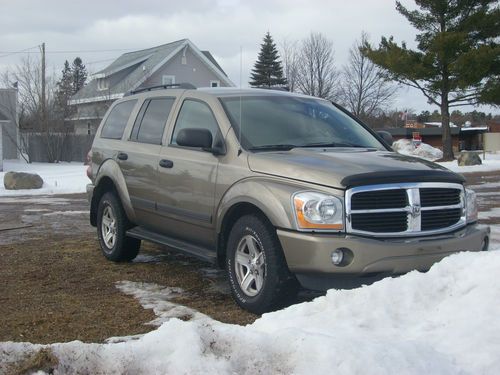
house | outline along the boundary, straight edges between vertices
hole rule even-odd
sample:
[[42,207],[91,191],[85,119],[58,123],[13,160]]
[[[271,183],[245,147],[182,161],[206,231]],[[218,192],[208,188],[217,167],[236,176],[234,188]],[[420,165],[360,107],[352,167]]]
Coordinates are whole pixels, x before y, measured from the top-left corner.
[[92,76],[92,80],[72,97],[68,104],[76,106],[76,114],[69,119],[74,125],[75,133],[80,134],[94,134],[102,118],[112,102],[121,97],[129,91],[146,87],[179,83],[189,83],[197,87],[230,87],[234,85],[211,54],[207,51],[200,51],[188,38],[170,43],[134,52],[125,53],[107,67]]
[[18,159],[18,140],[19,138],[17,122],[17,96],[18,94],[17,89],[11,88],[0,89],[0,171],[3,170],[3,160],[8,159]]

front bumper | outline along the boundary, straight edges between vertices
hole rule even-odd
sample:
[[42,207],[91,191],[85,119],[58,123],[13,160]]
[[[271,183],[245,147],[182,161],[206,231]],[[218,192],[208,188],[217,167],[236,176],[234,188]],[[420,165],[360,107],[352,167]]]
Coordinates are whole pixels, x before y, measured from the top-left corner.
[[[306,284],[305,278],[319,278],[331,279],[337,277],[358,277],[382,275],[386,276],[405,273],[413,270],[426,271],[434,264],[448,255],[462,251],[483,251],[489,240],[490,228],[484,225],[472,224],[452,233],[434,236],[414,238],[393,238],[389,239],[371,238],[352,235],[341,235],[306,233],[281,230],[277,231],[289,269],[297,275],[302,284]],[[332,251],[338,248],[346,248],[352,252],[352,258],[348,264],[337,266],[332,263],[331,257]],[[316,287],[312,289],[326,289]]]
[[87,198],[90,204],[92,202],[92,198],[94,190],[94,185],[92,184],[87,184],[86,186]]

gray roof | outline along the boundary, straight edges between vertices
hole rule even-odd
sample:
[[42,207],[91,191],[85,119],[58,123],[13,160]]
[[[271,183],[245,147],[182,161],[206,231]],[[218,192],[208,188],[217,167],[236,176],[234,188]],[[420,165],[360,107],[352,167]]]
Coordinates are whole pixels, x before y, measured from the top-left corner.
[[226,76],[228,75],[224,72],[224,71],[220,66],[213,56],[209,51],[201,51],[220,71]]
[[145,66],[146,71],[150,71],[158,64],[185,42],[185,39],[147,49],[123,54],[116,60],[107,67],[94,75],[103,77],[111,75],[123,69],[130,68],[134,68],[126,78],[121,80],[115,85],[104,91],[97,90],[97,80],[94,79],[76,93],[71,99],[75,100],[103,96],[110,96],[126,92],[144,76],[143,65]]
[[[167,63],[169,56],[173,58],[173,53],[184,45],[189,45],[196,49],[196,47],[187,39],[182,39],[177,41],[155,47],[123,54],[116,60],[104,69],[95,74],[93,78],[102,78],[111,76],[116,73],[122,74],[127,70],[131,71],[127,75],[119,80],[115,85],[111,85],[108,90],[100,91],[97,87],[97,79],[92,80],[72,97],[70,101],[77,101],[82,100],[91,101],[92,98],[106,97],[110,99],[116,99],[116,96],[127,92],[136,87],[138,83],[157,68],[161,65]],[[227,76],[213,57],[208,51],[198,51],[212,64],[219,70],[221,75]]]

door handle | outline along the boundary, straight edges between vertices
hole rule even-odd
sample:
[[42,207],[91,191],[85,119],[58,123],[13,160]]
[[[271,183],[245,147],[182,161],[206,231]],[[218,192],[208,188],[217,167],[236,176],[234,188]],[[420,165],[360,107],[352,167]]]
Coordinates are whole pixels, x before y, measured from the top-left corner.
[[160,159],[159,165],[164,168],[172,168],[174,164],[173,161],[164,159],[162,159],[161,161]]
[[119,152],[117,156],[118,159],[123,160],[127,160],[128,158],[128,154],[121,152]]

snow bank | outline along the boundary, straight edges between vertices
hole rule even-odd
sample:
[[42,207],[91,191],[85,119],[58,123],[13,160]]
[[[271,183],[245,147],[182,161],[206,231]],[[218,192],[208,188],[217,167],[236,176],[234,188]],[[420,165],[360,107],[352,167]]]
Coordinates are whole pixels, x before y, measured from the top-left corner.
[[[103,374],[133,373],[140,374],[211,373],[228,374],[282,373],[307,374],[327,373],[344,374],[498,374],[500,370],[500,320],[498,314],[500,303],[500,287],[497,280],[500,263],[500,252],[464,253],[451,256],[438,263],[427,273],[413,272],[395,279],[385,279],[371,286],[348,291],[329,291],[326,296],[273,313],[265,315],[254,323],[245,327],[225,324],[206,318],[185,322],[177,319],[168,320],[156,330],[137,339],[125,342],[104,344],[85,344],[78,341],[50,346],[59,361],[59,373],[90,373]],[[2,343],[0,347],[4,363],[17,359],[22,354],[42,346],[23,343]]]
[[392,148],[397,152],[401,154],[418,157],[432,161],[440,159],[443,155],[442,151],[429,145],[425,143],[422,143],[417,147],[414,146],[411,140],[405,139],[400,139],[392,144]]
[[[74,162],[68,163],[59,163],[55,164],[49,163],[36,163],[28,164],[22,160],[4,160],[4,172],[0,172],[0,196],[42,195],[59,194],[82,193],[86,191],[86,186],[90,181],[86,175],[86,167],[81,163]],[[3,183],[4,174],[10,171],[36,173],[40,175],[44,181],[44,185],[41,189],[23,190],[5,190]]]
[[478,153],[482,161],[482,165],[466,166],[458,166],[457,161],[445,162],[440,162],[439,164],[453,171],[461,173],[484,172],[500,170],[500,154],[494,153],[486,153],[486,157],[483,157],[483,153]]

